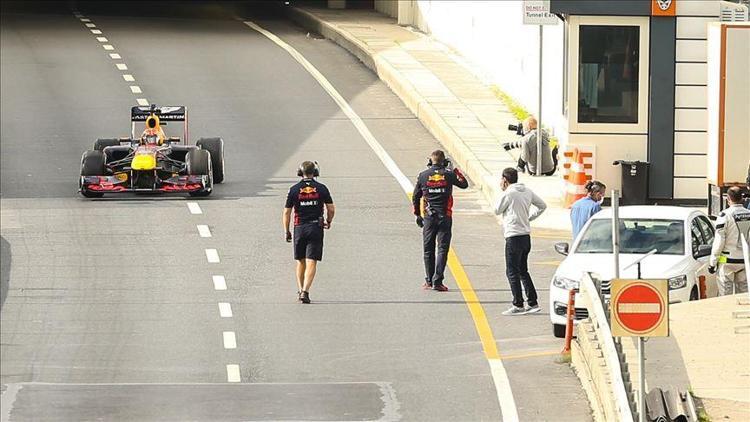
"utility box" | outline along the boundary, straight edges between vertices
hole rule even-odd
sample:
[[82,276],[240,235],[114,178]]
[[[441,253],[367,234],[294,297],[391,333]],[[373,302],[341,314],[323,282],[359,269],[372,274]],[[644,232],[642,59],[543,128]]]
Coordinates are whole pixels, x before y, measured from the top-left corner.
[[750,170],[750,23],[716,23],[708,23],[708,47],[707,62],[708,84],[708,127],[707,176],[708,210],[710,215],[715,216],[726,206],[724,194],[729,187],[734,186],[746,187]]

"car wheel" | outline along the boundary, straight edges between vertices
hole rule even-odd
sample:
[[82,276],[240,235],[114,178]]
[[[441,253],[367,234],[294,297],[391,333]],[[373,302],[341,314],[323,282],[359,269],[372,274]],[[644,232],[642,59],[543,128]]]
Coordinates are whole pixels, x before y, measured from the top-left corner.
[[[83,176],[99,176],[106,174],[105,157],[103,151],[90,150],[85,152],[82,157],[80,174]],[[99,198],[103,197],[103,193],[99,192],[92,192],[87,190],[81,189],[81,193],[84,197],[91,198]]]
[[105,139],[97,139],[94,144],[93,148],[98,151],[102,151],[106,147],[113,146],[117,146],[121,145],[119,139],[111,139],[107,138]]
[[689,299],[691,301],[695,301],[699,300],[699,293],[697,285],[696,287],[695,285],[691,291]]
[[224,142],[222,138],[215,137],[217,138],[200,138],[195,145],[202,149],[210,152],[212,164],[213,176],[213,182],[218,184],[223,182],[224,178]]
[[212,170],[210,153],[208,151],[199,149],[191,149],[186,156],[186,168],[188,175],[207,175],[209,180],[209,189],[195,192],[189,192],[189,195],[195,197],[203,197],[208,196],[212,193],[210,188],[213,182]]
[[566,325],[557,324],[553,324],[553,333],[555,337],[560,338],[565,338],[566,330]]

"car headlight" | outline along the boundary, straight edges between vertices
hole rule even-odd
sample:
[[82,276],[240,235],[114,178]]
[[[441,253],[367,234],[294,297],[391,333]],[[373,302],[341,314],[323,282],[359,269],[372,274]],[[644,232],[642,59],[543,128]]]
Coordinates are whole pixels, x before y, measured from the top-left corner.
[[579,286],[579,281],[570,279],[563,277],[554,276],[552,282],[554,286],[563,289],[568,290],[577,289]]
[[668,279],[669,289],[670,290],[678,289],[683,288],[687,285],[687,276],[685,275],[682,275],[674,277]]

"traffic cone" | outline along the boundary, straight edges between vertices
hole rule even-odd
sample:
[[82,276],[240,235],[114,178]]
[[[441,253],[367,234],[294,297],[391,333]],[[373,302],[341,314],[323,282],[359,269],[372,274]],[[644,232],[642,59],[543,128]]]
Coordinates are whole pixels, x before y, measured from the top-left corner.
[[585,186],[587,179],[584,166],[583,156],[576,147],[574,151],[574,161],[571,165],[570,170],[566,182],[565,208],[571,208],[575,202],[586,195]]

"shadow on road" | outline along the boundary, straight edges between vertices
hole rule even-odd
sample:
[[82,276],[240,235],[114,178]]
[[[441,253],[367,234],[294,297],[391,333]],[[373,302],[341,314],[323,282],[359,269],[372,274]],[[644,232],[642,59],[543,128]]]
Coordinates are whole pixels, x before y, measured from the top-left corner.
[[0,310],[2,309],[8,293],[9,287],[9,281],[11,262],[11,256],[10,243],[5,238],[0,236]]

